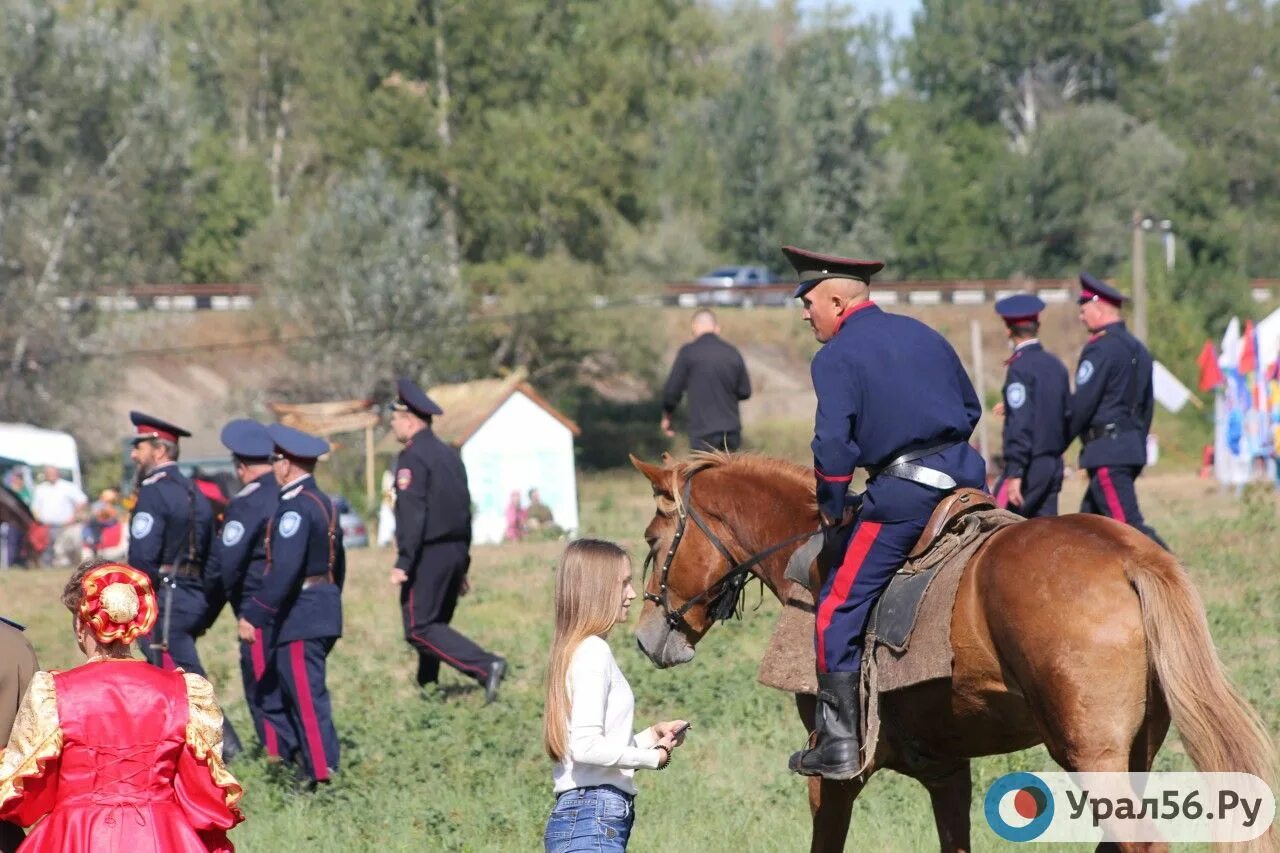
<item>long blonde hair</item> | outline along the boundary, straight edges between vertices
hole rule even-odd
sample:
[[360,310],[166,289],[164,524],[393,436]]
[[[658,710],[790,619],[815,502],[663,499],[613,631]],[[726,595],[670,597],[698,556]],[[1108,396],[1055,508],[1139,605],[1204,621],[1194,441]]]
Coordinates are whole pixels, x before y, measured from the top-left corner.
[[570,704],[567,677],[574,651],[583,640],[592,636],[604,636],[617,622],[620,605],[620,574],[631,563],[627,552],[614,543],[596,539],[581,539],[570,543],[563,553],[556,572],[555,599],[555,626],[548,673],[544,725],[544,743],[546,751],[553,760],[562,761],[568,754],[568,725]]

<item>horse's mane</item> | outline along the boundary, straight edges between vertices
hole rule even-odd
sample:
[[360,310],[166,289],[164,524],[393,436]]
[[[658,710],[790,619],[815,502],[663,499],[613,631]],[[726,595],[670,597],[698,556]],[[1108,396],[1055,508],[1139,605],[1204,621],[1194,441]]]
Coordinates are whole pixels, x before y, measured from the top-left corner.
[[800,488],[812,494],[813,486],[812,470],[786,460],[755,453],[712,451],[694,451],[689,456],[669,462],[667,467],[671,474],[671,493],[678,508],[682,502],[681,489],[682,483],[694,474],[705,470],[718,469],[726,473],[736,473],[768,480],[783,478],[792,480]]

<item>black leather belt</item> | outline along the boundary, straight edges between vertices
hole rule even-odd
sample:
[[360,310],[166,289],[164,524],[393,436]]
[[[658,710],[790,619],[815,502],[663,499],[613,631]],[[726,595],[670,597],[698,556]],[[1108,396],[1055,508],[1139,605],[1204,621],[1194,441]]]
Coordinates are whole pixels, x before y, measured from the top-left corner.
[[323,575],[314,575],[305,577],[302,583],[302,589],[309,589],[323,584],[332,583],[332,581],[328,574]]
[[174,565],[164,565],[160,566],[159,572],[161,576],[198,579],[202,579],[203,571],[201,566],[197,564],[184,561],[184,562]]
[[1081,437],[1083,443],[1088,443],[1103,437],[1112,438],[1116,437],[1120,431],[1120,425],[1116,423],[1108,423],[1085,430]]
[[904,452],[880,466],[866,466],[871,478],[886,475],[918,483],[944,491],[955,490],[959,484],[949,475],[941,471],[914,463],[915,460],[947,450],[963,442],[950,441]]

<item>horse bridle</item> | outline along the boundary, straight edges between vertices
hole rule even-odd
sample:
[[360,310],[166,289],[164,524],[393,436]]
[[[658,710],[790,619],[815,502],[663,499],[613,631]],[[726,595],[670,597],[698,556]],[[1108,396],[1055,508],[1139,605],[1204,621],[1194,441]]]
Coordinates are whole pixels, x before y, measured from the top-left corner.
[[[688,474],[681,492],[681,501],[677,504],[678,520],[675,532],[660,571],[658,594],[648,593],[647,578],[650,567],[656,563],[656,550],[651,550],[644,563],[642,581],[646,589],[642,600],[653,602],[662,608],[665,620],[671,628],[693,630],[685,618],[690,609],[706,599],[713,601],[707,610],[710,622],[727,618],[737,611],[740,598],[752,569],[765,560],[787,547],[813,535],[812,531],[802,532],[753,555],[742,561],[737,561],[724,543],[718,538],[691,503],[692,479],[699,469]],[[730,570],[716,582],[675,609],[670,606],[668,587],[669,572],[679,545],[683,539],[689,517],[730,565]]]

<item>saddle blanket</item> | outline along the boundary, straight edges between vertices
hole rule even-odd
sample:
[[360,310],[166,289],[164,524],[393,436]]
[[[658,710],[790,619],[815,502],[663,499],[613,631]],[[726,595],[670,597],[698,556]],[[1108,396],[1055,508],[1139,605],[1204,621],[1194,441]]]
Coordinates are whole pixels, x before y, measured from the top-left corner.
[[[864,656],[863,697],[873,709],[875,696],[931,680],[950,677],[953,657],[950,639],[951,620],[958,586],[967,563],[993,532],[1023,519],[1003,509],[976,510],[957,518],[924,554],[908,563],[894,575],[871,616],[865,643],[872,653]],[[814,642],[814,598],[803,584],[793,582],[784,593],[784,607],[757,672],[759,682],[786,692],[815,694],[817,690]]]

